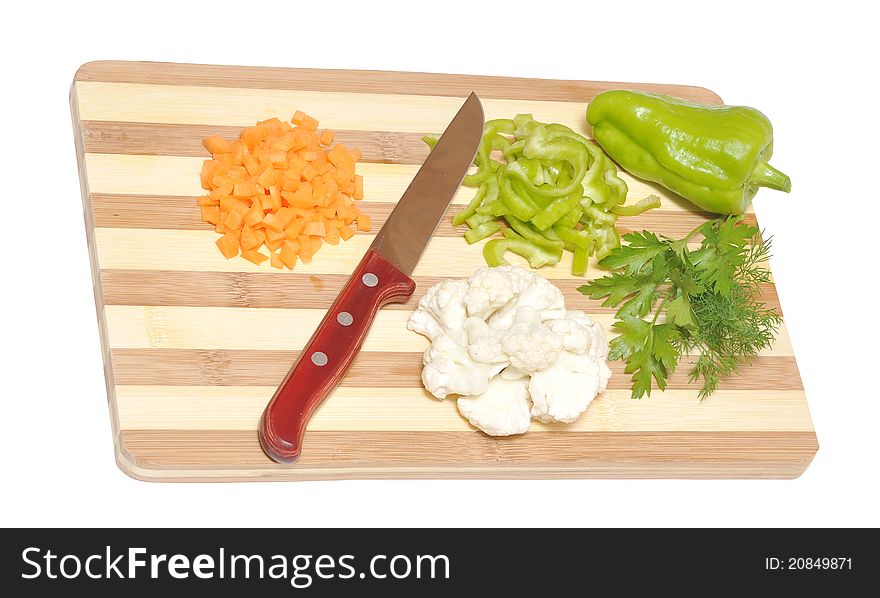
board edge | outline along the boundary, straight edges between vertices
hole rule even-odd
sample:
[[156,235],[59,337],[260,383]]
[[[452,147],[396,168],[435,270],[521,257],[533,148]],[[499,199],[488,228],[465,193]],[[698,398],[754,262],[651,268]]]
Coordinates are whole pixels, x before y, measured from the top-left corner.
[[[449,85],[468,82],[458,92],[467,95],[470,84],[499,85],[506,82],[534,89],[546,87],[556,89],[567,89],[574,85],[589,85],[604,90],[626,88],[652,92],[669,92],[670,87],[687,99],[720,105],[723,101],[719,94],[703,86],[672,83],[646,83],[611,81],[596,81],[581,79],[552,79],[459,73],[357,69],[323,69],[319,68],[189,63],[150,61],[95,60],[82,63],[75,72],[74,81],[116,82],[121,83],[144,81],[122,76],[122,71],[129,69],[145,70],[160,77],[162,84],[219,87],[230,87],[278,89],[294,89],[289,85],[283,85],[285,74],[290,81],[298,75],[316,78],[325,73],[332,74],[337,78],[351,78],[367,81],[374,77],[410,78],[415,82],[424,82],[437,77],[448,81]],[[185,72],[198,69],[218,72],[234,70],[243,71],[247,75],[225,80],[221,86],[216,83],[221,77],[190,77]],[[522,99],[521,95],[514,98],[506,94],[496,95],[480,92],[483,96],[503,99]],[[448,95],[435,93],[425,93],[420,89],[408,89],[407,93],[418,95]],[[581,101],[588,101],[592,97],[581,97]]]

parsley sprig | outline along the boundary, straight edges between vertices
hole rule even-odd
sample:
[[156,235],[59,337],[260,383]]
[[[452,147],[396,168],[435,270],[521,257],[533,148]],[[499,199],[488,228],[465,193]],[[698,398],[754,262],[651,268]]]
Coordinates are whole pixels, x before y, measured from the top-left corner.
[[[782,316],[760,300],[761,285],[770,281],[770,272],[765,266],[769,256],[770,240],[762,242],[758,228],[741,222],[741,217],[725,217],[706,222],[681,239],[675,240],[646,231],[623,235],[627,244],[615,249],[599,263],[602,267],[618,271],[577,288],[580,292],[594,299],[604,298],[603,306],[618,307],[614,327],[621,333],[610,342],[609,358],[626,362],[625,372],[632,375],[632,397],[637,398],[650,394],[653,383],[665,391],[668,376],[674,371],[682,355],[700,354],[689,376],[692,383],[702,379],[699,397],[704,399],[716,390],[721,379],[739,373],[741,365],[772,344]],[[704,238],[698,249],[689,249],[688,243],[699,232]]]

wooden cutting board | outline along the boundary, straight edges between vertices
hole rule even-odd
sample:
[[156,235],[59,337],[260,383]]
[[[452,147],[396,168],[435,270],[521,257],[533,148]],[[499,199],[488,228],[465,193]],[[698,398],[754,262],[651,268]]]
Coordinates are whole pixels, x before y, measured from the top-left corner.
[[[415,73],[231,67],[156,63],[94,62],[77,70],[70,95],[116,456],[122,471],[144,480],[276,480],[366,478],[564,477],[791,478],[803,472],[818,447],[788,333],[783,328],[774,347],[710,398],[700,402],[683,366],[670,378],[668,391],[634,401],[620,363],[613,363],[610,386],[574,425],[533,425],[527,435],[494,439],[474,430],[459,415],[453,401],[435,401],[422,389],[419,376],[425,339],[405,329],[406,319],[425,290],[444,277],[467,277],[483,264],[480,248],[467,246],[446,216],[413,275],[419,288],[408,303],[383,309],[349,375],[310,421],[301,461],[290,466],[273,463],[259,449],[256,426],[264,406],[370,242],[372,234],[360,234],[337,247],[325,246],[310,265],[283,272],[238,259],[226,261],[213,245],[217,234],[198,217],[199,169],[206,156],[199,140],[213,133],[235,138],[239,129],[269,117],[288,118],[299,108],[336,132],[336,140],[363,150],[364,207],[378,230],[427,154],[421,135],[442,131],[470,90],[482,97],[487,119],[531,112],[538,120],[563,123],[587,135],[584,112],[587,101],[602,90],[625,86],[714,103],[722,100],[700,87],[542,80]],[[667,235],[682,235],[707,217],[667,192],[625,175],[633,202],[653,192],[662,196],[662,208],[618,223],[621,232],[645,228]],[[614,314],[577,293],[569,262],[539,271],[562,288],[569,307],[586,310],[610,329]],[[450,214],[474,194],[466,187],[456,195]],[[775,289],[769,284],[765,300],[779,306]],[[603,275],[592,265],[587,277]]]

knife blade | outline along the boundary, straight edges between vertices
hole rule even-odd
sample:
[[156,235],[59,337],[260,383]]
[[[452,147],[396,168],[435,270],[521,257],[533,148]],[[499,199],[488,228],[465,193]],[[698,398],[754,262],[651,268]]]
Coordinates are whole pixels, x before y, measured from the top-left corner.
[[371,245],[267,405],[260,422],[259,439],[264,452],[275,461],[285,463],[295,462],[300,456],[305,428],[313,412],[341,381],[360,349],[378,310],[388,302],[405,302],[416,289],[410,276],[440,222],[475,155],[482,136],[484,117],[482,106],[477,96],[472,92],[452,120],[400,199]]

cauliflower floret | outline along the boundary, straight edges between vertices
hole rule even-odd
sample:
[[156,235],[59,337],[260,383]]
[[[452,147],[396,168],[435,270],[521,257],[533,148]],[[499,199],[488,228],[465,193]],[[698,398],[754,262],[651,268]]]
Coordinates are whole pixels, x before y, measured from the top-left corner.
[[445,399],[449,394],[476,395],[485,391],[490,378],[502,368],[494,365],[474,362],[470,357],[466,348],[460,345],[447,335],[443,334],[435,338],[423,356],[422,381],[426,389],[438,399]]
[[510,268],[493,268],[483,267],[468,279],[469,288],[463,298],[468,315],[485,320],[498,309],[504,306],[520,293],[525,286],[530,280],[518,275],[511,275]]
[[[508,329],[517,321],[519,308],[528,307],[540,313],[540,321],[561,317],[565,315],[565,307],[564,298],[560,289],[544,278],[529,272],[524,271],[531,275],[531,280],[523,288],[517,297],[498,310],[489,318],[488,322],[491,327],[502,330]],[[519,268],[512,268],[516,270],[525,271]]]
[[592,357],[587,354],[578,355],[564,351],[556,362],[550,368],[532,374],[529,383],[529,392],[533,402],[531,412],[533,417],[544,423],[557,422],[569,423],[575,421],[587,408],[597,394],[605,390],[611,374],[610,370],[604,360]]
[[512,365],[526,374],[548,368],[558,358],[559,352],[562,348],[562,338],[540,322],[540,313],[529,306],[521,306],[517,311],[515,323],[510,329],[504,332],[501,338],[501,349],[508,357]]
[[482,363],[493,363],[507,365],[511,361],[502,349],[502,332],[490,328],[486,322],[478,317],[470,317],[465,322],[464,328],[467,334],[469,355],[475,361]]
[[589,354],[591,357],[598,358],[604,361],[607,357],[609,350],[609,345],[604,328],[599,322],[593,322],[589,328],[590,335],[592,340],[590,345]]
[[415,310],[411,315],[407,323],[407,328],[420,334],[432,341],[439,336],[444,333],[443,327],[432,314],[427,311]]
[[[568,310],[564,318],[553,319],[546,321],[545,324],[550,330],[560,336],[562,340],[562,350],[580,355],[585,353],[590,349],[592,341],[590,330],[591,323],[588,317],[582,312]],[[586,318],[586,325],[583,323]]]
[[[444,280],[430,288],[420,300],[417,309],[410,318],[407,327],[432,339],[438,335],[437,328],[429,323],[425,314],[435,320],[440,329],[462,346],[466,343],[463,325],[467,317],[466,309],[463,298],[468,289],[468,280]],[[420,311],[422,315],[416,316]]]
[[408,328],[428,337],[432,344],[423,356],[422,380],[426,389],[439,399],[452,395],[461,395],[458,401],[460,411],[472,424],[493,435],[524,433],[532,416],[544,422],[572,422],[583,412],[595,396],[606,388],[610,372],[605,361],[608,351],[604,329],[581,311],[566,311],[562,292],[546,279],[520,267],[482,268],[468,280],[446,280],[429,289],[408,321]]
[[510,380],[497,376],[490,381],[485,392],[478,396],[463,396],[458,399],[457,404],[460,413],[473,425],[488,434],[494,436],[504,436],[524,433],[529,429],[531,418],[526,379]]

